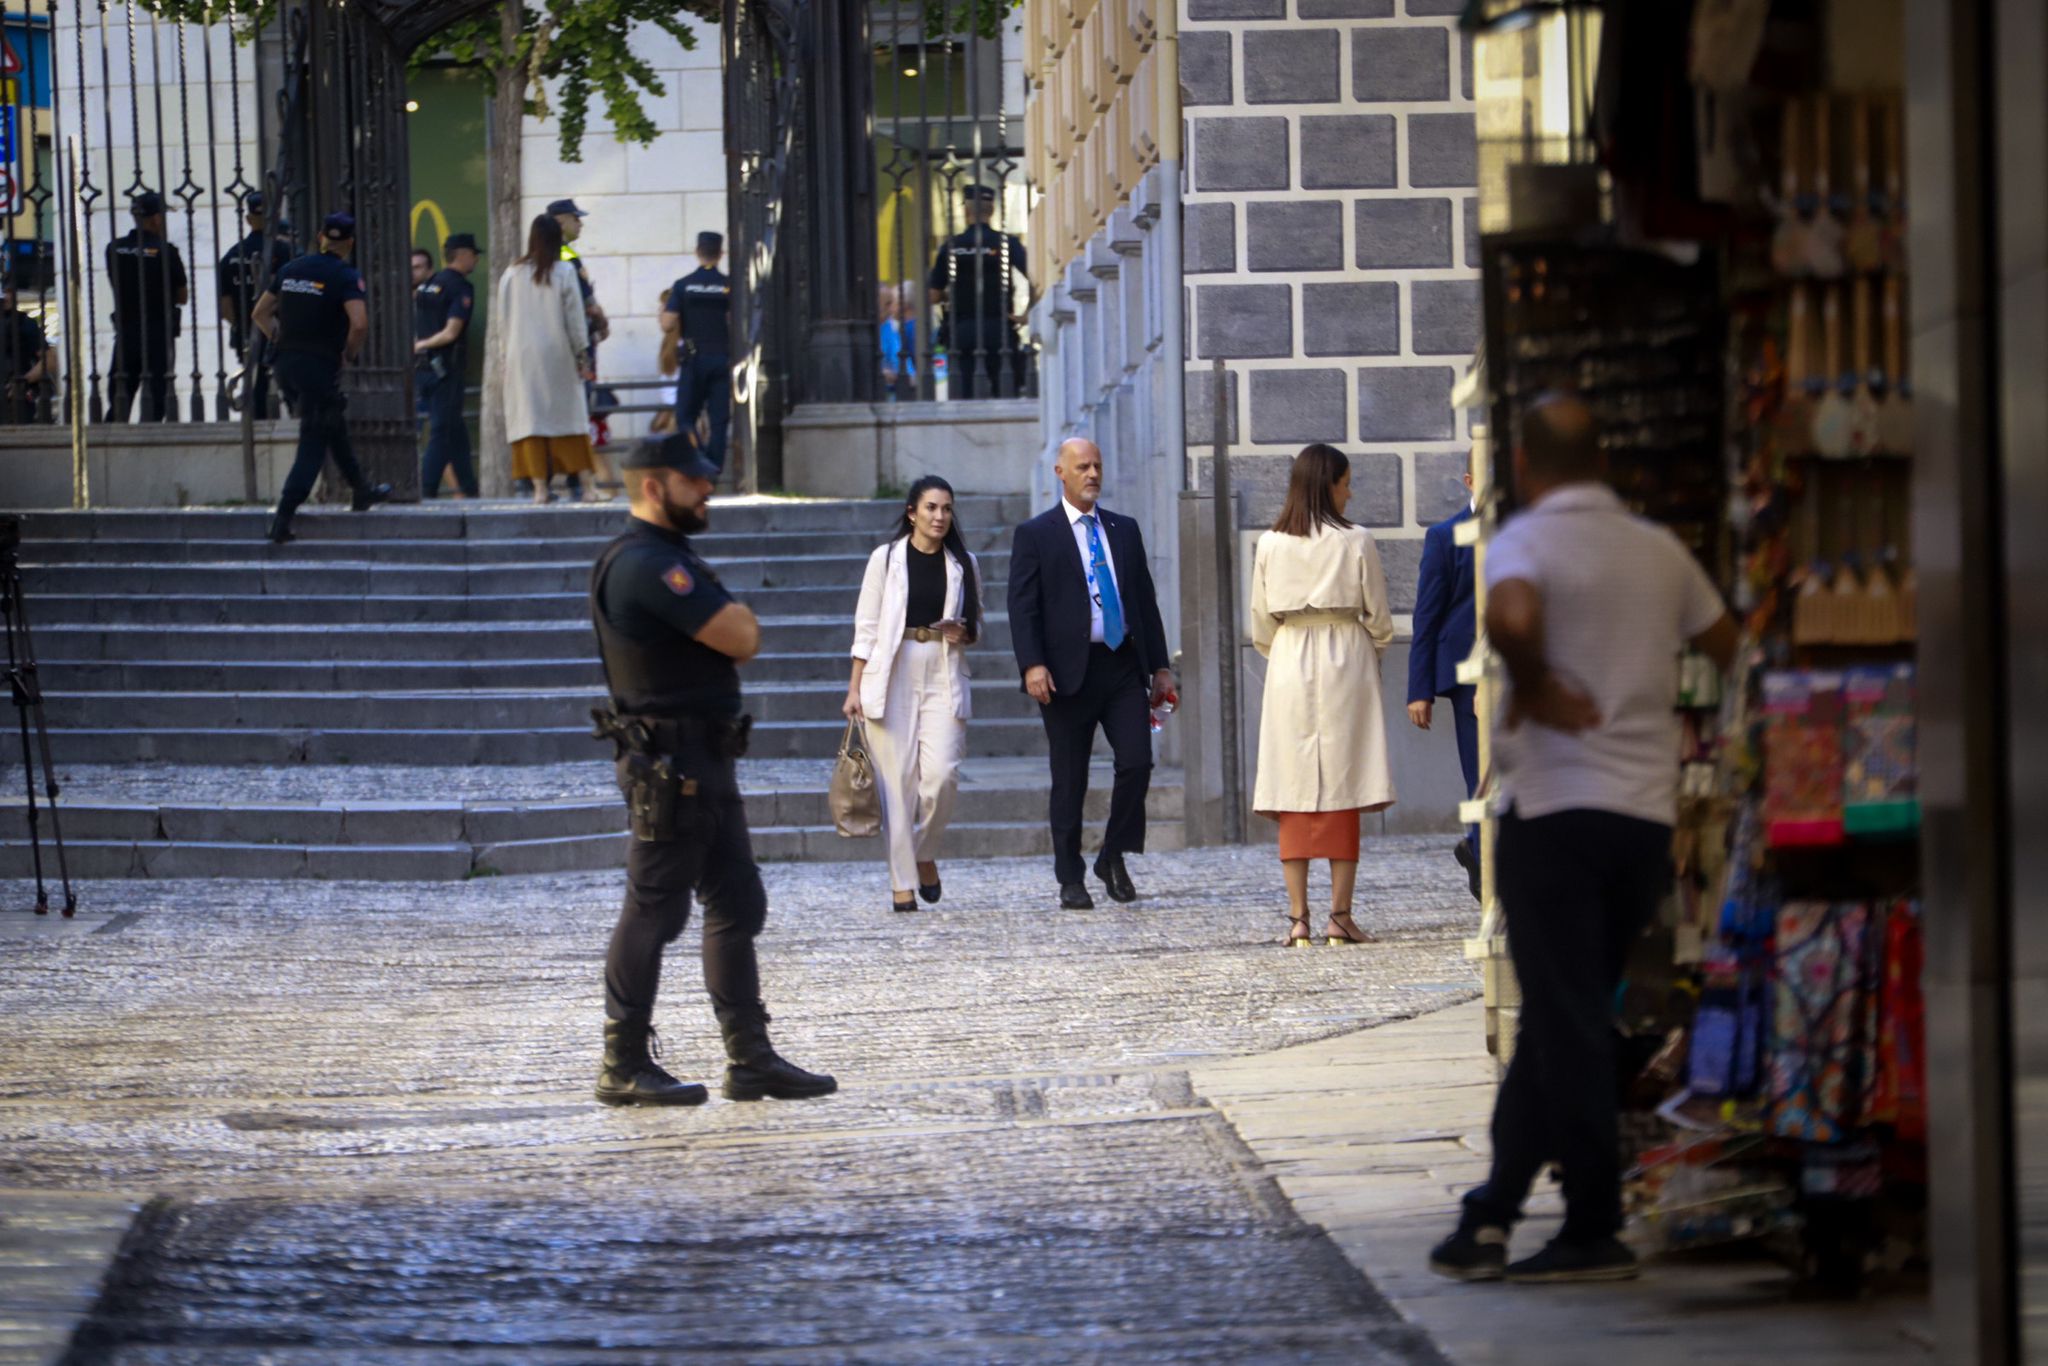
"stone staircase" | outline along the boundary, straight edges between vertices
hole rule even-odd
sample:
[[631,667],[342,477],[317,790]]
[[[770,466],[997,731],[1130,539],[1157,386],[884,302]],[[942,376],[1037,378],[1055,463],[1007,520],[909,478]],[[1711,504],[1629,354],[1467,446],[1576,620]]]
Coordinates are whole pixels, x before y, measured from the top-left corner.
[[[585,594],[590,563],[624,521],[623,505],[536,507],[470,503],[303,516],[295,544],[275,548],[261,538],[264,514],[246,509],[25,514],[23,572],[64,794],[62,813],[75,876],[429,879],[616,867],[626,839],[605,745],[591,738],[588,712],[602,694]],[[831,828],[824,795],[839,736],[853,605],[867,554],[896,514],[893,503],[721,498],[702,547],[728,585],[764,618],[765,651],[743,671],[755,742],[742,771],[758,852],[767,859],[880,858],[880,840],[844,841]],[[1019,499],[962,498],[962,525],[983,566],[991,619],[974,654],[975,712],[951,857],[1045,853],[1043,734],[1033,707],[1017,690],[1003,603],[1009,529],[1026,511]],[[28,872],[21,773],[11,746],[0,755],[0,877]],[[1179,774],[1159,770],[1152,803],[1162,848],[1179,839]]]

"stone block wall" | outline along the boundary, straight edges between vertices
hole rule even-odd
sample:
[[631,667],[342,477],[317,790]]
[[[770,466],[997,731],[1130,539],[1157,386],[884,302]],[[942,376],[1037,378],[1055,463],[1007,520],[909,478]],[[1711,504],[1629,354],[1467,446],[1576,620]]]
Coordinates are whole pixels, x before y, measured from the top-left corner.
[[1449,395],[1480,340],[1476,218],[1476,148],[1468,43],[1455,27],[1462,0],[1180,0],[1181,89],[1187,152],[1183,241],[1187,296],[1186,433],[1195,484],[1206,489],[1213,438],[1214,357],[1228,363],[1228,439],[1247,532],[1271,523],[1284,489],[1288,462],[1309,441],[1330,441],[1354,458],[1352,517],[1371,527],[1380,543],[1398,614],[1411,610],[1422,532],[1459,507],[1467,430]]

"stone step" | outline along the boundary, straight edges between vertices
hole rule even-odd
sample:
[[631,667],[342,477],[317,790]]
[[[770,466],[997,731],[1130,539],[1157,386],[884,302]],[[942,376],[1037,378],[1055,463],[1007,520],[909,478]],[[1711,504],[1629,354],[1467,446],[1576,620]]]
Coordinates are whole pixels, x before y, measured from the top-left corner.
[[[232,843],[179,844],[145,841],[66,841],[70,875],[74,880],[140,878],[311,879],[337,881],[454,881],[480,876],[622,870],[631,837],[622,833],[514,841],[477,848],[465,844],[386,846],[314,846]],[[755,828],[750,833],[759,862],[881,862],[887,856],[882,839],[845,839],[829,826]],[[977,824],[958,821],[948,829],[946,859],[1050,856],[1052,839],[1044,820],[1029,822]],[[0,840],[0,878],[28,878],[31,874],[30,854],[23,840]],[[1164,854],[1184,847],[1183,826],[1172,818],[1148,830],[1148,849]],[[886,896],[886,878],[880,871],[864,875],[858,890],[870,891],[877,912]],[[45,844],[45,878],[55,881],[55,867]],[[1047,904],[1052,905],[1051,870],[1047,868]],[[1085,847],[1092,855],[1095,832],[1085,838]],[[849,902],[856,904],[857,889],[849,886]]]
[[[37,620],[64,621],[59,604],[76,596],[123,597],[135,595],[140,584],[174,591],[176,595],[226,598],[352,596],[361,598],[403,596],[437,597],[586,594],[592,566],[589,560],[556,558],[516,564],[402,565],[356,562],[269,564],[176,563],[140,561],[115,564],[25,565],[23,583]],[[720,580],[729,590],[749,601],[763,589],[809,586],[857,593],[867,561],[866,556],[802,554],[773,556],[757,555],[714,561]],[[1008,552],[979,555],[985,597],[1003,592],[1007,580]]]
[[[45,626],[36,620],[33,636],[39,659],[82,661],[268,662],[504,660],[595,660],[594,636],[587,620],[515,621],[460,625],[416,623],[339,624],[185,625],[59,623]],[[764,653],[840,652],[851,646],[851,605],[844,613],[764,619]],[[979,649],[1007,656],[1011,645],[1006,613],[991,610]]]
[[[326,540],[487,540],[615,535],[629,513],[623,500],[605,503],[536,506],[514,502],[474,504],[448,503],[383,507],[360,515],[332,506],[310,505],[293,524],[301,543]],[[30,510],[22,512],[24,540],[260,540],[269,522],[267,509],[189,509]],[[714,498],[711,507],[712,530],[721,533],[873,531],[885,535],[902,508],[896,500],[816,499],[732,496]],[[1020,495],[964,495],[955,504],[964,527],[1013,526],[1032,513],[1029,499]]]
[[[25,541],[21,553],[23,564],[43,569],[85,565],[170,564],[253,564],[287,566],[341,564],[476,566],[571,560],[589,566],[621,528],[614,525],[594,535],[469,540],[443,538],[303,539],[278,547],[259,536],[246,539],[88,539]],[[750,555],[843,556],[865,558],[887,533],[877,530],[857,529],[807,532],[709,532],[695,539],[698,550],[713,562]],[[1013,529],[1006,525],[963,528],[967,548],[977,555],[1008,551]]]
[[[242,765],[358,764],[469,765],[558,763],[590,759],[599,747],[587,723],[579,726],[473,730],[250,728],[77,728],[52,734],[59,762],[96,764],[163,763]],[[755,726],[751,753],[762,758],[826,758],[835,753],[845,724],[836,718],[828,721],[777,721]],[[977,720],[969,726],[967,754],[992,757],[1043,754],[1045,741],[1042,723],[1034,717]]]
[[[46,712],[54,732],[131,727],[171,729],[368,730],[391,724],[426,732],[562,727],[586,723],[591,709],[604,703],[602,694],[527,690],[481,690],[446,692],[61,692],[54,679],[46,694]],[[760,723],[829,721],[838,716],[846,693],[844,680],[748,686],[744,707]],[[976,720],[1037,718],[1037,707],[1011,677],[971,683]]]

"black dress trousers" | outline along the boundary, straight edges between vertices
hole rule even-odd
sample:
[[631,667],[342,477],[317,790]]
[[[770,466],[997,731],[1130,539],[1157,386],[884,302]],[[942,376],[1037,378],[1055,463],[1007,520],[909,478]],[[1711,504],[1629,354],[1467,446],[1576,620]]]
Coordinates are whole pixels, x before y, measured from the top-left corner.
[[1098,725],[1112,748],[1115,782],[1101,849],[1103,854],[1143,853],[1145,845],[1145,807],[1152,765],[1148,684],[1134,639],[1128,639],[1115,651],[1100,643],[1091,645],[1084,680],[1078,693],[1057,693],[1041,708],[1050,754],[1051,785],[1049,811],[1057,878],[1062,885],[1084,881],[1085,867],[1081,851],[1081,831],[1089,774],[1089,759]]

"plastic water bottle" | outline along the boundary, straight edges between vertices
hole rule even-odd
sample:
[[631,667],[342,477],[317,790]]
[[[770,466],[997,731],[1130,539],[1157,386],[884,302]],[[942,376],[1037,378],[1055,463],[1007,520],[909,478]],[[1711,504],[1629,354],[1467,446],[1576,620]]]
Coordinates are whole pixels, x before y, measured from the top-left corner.
[[1166,718],[1171,716],[1176,710],[1178,701],[1177,694],[1169,692],[1150,713],[1150,729],[1155,735],[1162,731]]

